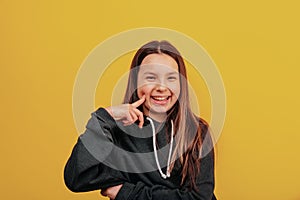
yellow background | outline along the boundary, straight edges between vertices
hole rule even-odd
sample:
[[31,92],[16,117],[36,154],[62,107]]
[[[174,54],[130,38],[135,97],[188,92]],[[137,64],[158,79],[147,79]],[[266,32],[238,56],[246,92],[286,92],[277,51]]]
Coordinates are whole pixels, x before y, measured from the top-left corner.
[[[300,73],[299,49],[300,43],[299,34],[299,4],[297,0],[275,1],[263,1],[259,0],[245,1],[236,0],[216,1],[101,1],[97,0],[91,1],[40,1],[36,0],[20,1],[0,0],[0,27],[1,121],[1,139],[0,150],[1,154],[0,177],[1,199],[26,199],[30,200],[77,199],[85,200],[101,198],[98,192],[76,194],[67,190],[63,181],[63,167],[78,136],[74,125],[72,113],[72,91],[77,71],[85,58],[94,47],[109,37],[122,31],[135,28],[148,26],[163,27],[179,31],[192,37],[206,49],[217,65],[223,78],[227,94],[227,114],[224,129],[217,145],[216,176],[216,194],[220,200],[258,200],[262,199],[283,200],[300,200],[300,137],[299,133],[300,111],[299,77]],[[96,102],[100,104],[103,99],[98,91]],[[204,116],[209,116],[209,109],[204,109]],[[206,99],[203,104],[208,104]]]

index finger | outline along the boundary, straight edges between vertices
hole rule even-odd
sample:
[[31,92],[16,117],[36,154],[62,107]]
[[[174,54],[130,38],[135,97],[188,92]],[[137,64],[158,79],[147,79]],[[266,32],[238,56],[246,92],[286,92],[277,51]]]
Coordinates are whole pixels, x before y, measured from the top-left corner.
[[144,123],[144,120],[143,113],[137,109],[135,109],[135,113],[137,114],[139,121],[139,127],[142,128]]
[[145,100],[145,95],[143,95],[142,98],[131,104],[132,106],[136,108],[140,106]]

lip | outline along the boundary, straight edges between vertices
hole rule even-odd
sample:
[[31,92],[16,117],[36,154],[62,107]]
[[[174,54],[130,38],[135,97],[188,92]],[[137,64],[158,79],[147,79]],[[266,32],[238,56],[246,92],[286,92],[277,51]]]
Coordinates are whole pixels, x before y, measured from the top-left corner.
[[167,96],[163,96],[153,95],[151,97],[150,95],[151,102],[158,105],[165,105],[170,101],[171,95]]

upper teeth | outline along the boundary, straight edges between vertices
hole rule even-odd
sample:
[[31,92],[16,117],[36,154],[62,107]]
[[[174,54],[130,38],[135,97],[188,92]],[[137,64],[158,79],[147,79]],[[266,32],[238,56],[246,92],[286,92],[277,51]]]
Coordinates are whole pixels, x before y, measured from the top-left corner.
[[160,101],[165,100],[168,98],[166,97],[152,97],[157,100],[162,100]]

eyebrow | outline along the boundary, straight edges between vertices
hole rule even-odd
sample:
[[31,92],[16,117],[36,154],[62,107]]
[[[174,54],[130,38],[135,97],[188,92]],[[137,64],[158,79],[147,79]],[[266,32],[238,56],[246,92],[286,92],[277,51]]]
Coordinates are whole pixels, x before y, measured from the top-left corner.
[[[176,71],[167,73],[167,75],[171,75],[176,74],[176,75],[180,73],[178,72],[174,72]],[[145,72],[142,74],[146,74],[155,75],[157,74],[153,72]]]
[[145,72],[142,74],[146,75],[144,74],[156,75],[155,73],[151,72]]
[[176,75],[180,73],[175,71],[173,72],[168,73],[168,75],[171,75],[176,74]]

